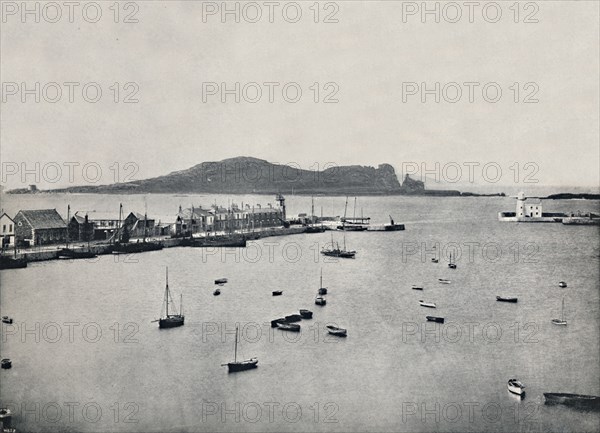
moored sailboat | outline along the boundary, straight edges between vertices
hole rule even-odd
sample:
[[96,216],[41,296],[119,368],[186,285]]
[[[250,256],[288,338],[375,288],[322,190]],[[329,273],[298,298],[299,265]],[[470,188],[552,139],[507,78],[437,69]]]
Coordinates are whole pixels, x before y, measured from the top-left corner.
[[238,337],[239,329],[236,325],[235,345],[234,354],[234,361],[226,364],[221,364],[221,366],[228,365],[228,372],[237,372],[246,370],[256,368],[258,363],[258,358],[251,358],[247,360],[237,361],[237,355]]
[[565,326],[567,325],[567,321],[565,320],[564,313],[564,297],[562,300],[561,314],[561,318],[559,319],[552,319],[551,322],[552,323],[556,325],[560,325]]
[[166,282],[164,303],[166,307],[166,312],[165,316],[158,319],[159,324],[159,328],[170,328],[182,326],[184,325],[184,319],[182,303],[182,294],[180,297],[180,309],[179,314],[169,314],[169,304],[172,303],[168,282],[168,267],[166,270]]

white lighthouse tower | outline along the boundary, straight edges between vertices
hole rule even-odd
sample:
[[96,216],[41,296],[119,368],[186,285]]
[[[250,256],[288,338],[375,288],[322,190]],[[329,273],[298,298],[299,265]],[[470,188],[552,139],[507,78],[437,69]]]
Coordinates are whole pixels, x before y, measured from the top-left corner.
[[526,198],[524,192],[519,192],[517,196],[516,213],[515,217],[521,217],[525,216],[526,212],[525,207],[525,202]]

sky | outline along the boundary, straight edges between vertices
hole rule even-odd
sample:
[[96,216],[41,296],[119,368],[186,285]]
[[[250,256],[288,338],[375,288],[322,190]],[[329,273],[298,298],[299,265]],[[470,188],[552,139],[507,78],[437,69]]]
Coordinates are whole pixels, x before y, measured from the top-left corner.
[[[307,169],[336,165],[393,165],[400,179],[406,172],[423,179],[423,171],[429,171],[428,186],[499,190],[500,186],[598,187],[600,182],[599,3],[595,1],[520,2],[497,2],[491,6],[474,8],[471,19],[465,3],[427,2],[429,8],[439,10],[439,23],[434,13],[421,15],[422,2],[351,1],[347,2],[279,2],[270,21],[268,4],[227,2],[229,9],[239,8],[238,23],[234,14],[221,15],[222,2],[176,1],[140,1],[119,4],[118,16],[112,2],[99,1],[96,8],[70,10],[59,2],[60,11],[49,8],[22,15],[21,2],[3,2],[0,41],[2,95],[0,141],[3,186],[9,190],[36,183],[41,189],[86,184],[102,184],[153,177],[209,161],[239,156],[251,156]],[[98,87],[103,92],[94,103]]]

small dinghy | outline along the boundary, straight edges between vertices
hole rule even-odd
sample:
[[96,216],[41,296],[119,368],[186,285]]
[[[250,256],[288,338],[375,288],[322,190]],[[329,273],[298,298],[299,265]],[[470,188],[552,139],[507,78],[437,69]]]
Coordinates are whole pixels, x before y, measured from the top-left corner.
[[347,330],[343,328],[340,328],[332,325],[328,325],[325,327],[329,330],[328,331],[330,334],[342,337],[346,337],[347,335]]
[[510,392],[518,395],[522,395],[526,392],[524,391],[525,387],[519,380],[515,379],[510,379],[509,381],[508,379],[507,387]]
[[278,324],[281,323],[285,323],[285,318],[280,318],[271,321],[271,327],[274,328],[278,327]]
[[278,291],[274,291],[272,292],[272,296],[281,296],[283,292],[280,290],[276,290]]
[[440,317],[432,316],[426,316],[427,321],[430,321],[440,323],[444,323],[444,318]]
[[423,290],[423,287],[421,286],[413,285],[412,288],[414,290]]
[[437,263],[440,261],[436,258],[432,258],[431,261],[433,263]]
[[451,282],[452,281],[445,279],[440,279],[442,278],[438,279],[439,283],[444,284],[450,284]]
[[298,332],[300,331],[301,327],[300,325],[291,323],[282,323],[280,322],[276,324],[278,328],[285,331]]
[[9,369],[12,367],[12,363],[10,359],[6,358],[0,361],[1,367],[3,369]]
[[294,314],[286,316],[285,317],[285,321],[288,323],[297,322],[302,320],[302,316],[298,314]]
[[313,315],[313,312],[309,310],[304,309],[300,309],[299,312],[302,318],[307,319],[311,319]]
[[318,294],[320,295],[324,295],[327,294],[327,288],[321,288],[318,290]]
[[323,297],[319,296],[318,295],[315,299],[315,304],[318,305],[322,306],[326,305],[326,301]]
[[220,289],[218,287],[215,291],[214,289],[213,295],[216,296],[220,295],[221,293]]
[[567,287],[567,283],[563,281],[560,281],[558,285],[560,286],[558,287],[565,288]]
[[419,300],[419,304],[424,307],[432,308],[436,308],[436,307],[435,303],[426,302],[422,300]]
[[222,285],[228,282],[228,279],[226,278],[220,278],[215,280],[215,284],[220,285]]
[[518,298],[514,297],[510,297],[496,296],[496,300],[502,302],[516,303],[518,302]]
[[13,323],[13,319],[11,317],[7,316],[2,316],[2,322],[7,324],[11,324]]

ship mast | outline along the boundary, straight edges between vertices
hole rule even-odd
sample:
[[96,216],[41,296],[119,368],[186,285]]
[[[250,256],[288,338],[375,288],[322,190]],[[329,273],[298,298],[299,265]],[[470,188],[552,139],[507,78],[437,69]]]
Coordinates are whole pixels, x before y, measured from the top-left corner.
[[68,205],[67,220],[67,226],[66,243],[66,247],[68,250],[69,244],[69,234],[70,210],[70,204]]
[[238,326],[236,326],[235,346],[234,353],[234,363],[237,362],[237,353],[238,335]]
[[168,312],[169,300],[169,296],[168,277],[168,266],[166,269],[166,288],[165,292],[166,308],[166,316],[168,319],[169,315]]

